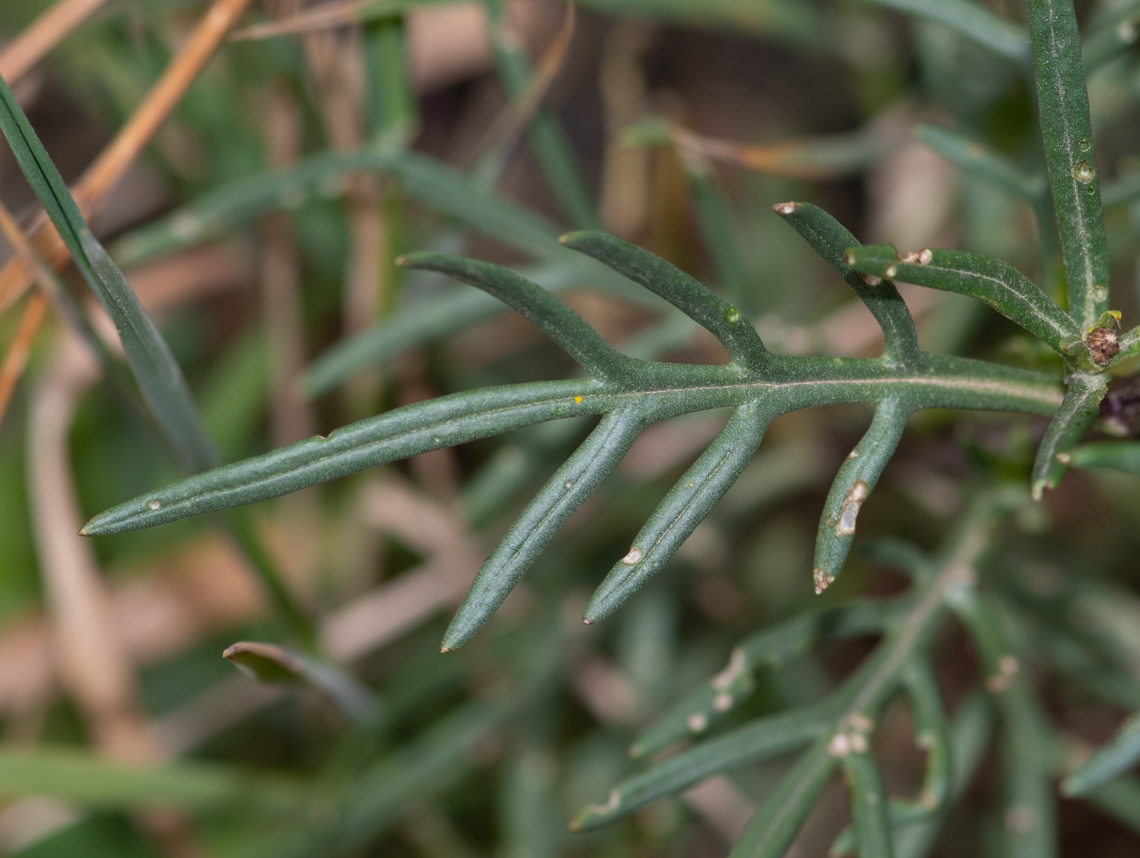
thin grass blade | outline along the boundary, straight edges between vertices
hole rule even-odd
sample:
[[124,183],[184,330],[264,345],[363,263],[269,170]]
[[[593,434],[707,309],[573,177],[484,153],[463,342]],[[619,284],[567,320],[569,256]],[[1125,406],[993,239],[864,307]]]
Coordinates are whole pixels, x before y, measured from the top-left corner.
[[692,155],[681,158],[688,180],[698,228],[716,280],[735,303],[741,303],[747,295],[751,279],[741,250],[739,233],[727,200],[717,185],[709,163],[702,157]]
[[162,807],[198,810],[226,808],[275,813],[295,813],[307,805],[310,791],[300,782],[283,776],[257,775],[233,767],[210,763],[189,761],[150,766],[112,762],[97,754],[74,748],[39,746],[31,749],[6,749],[0,753],[0,792],[7,796],[50,796],[88,807],[122,810]]
[[677,793],[720,772],[772,757],[801,746],[830,732],[834,727],[835,715],[828,710],[814,709],[788,712],[762,718],[676,754],[642,773],[622,781],[612,790],[606,803],[584,807],[574,818],[570,828],[576,831],[585,831],[602,826],[631,813],[655,800]]
[[767,404],[752,402],[739,406],[729,422],[707,450],[674,486],[636,537],[628,553],[613,568],[594,594],[586,609],[585,622],[596,623],[609,616],[661,569],[736,480],[759,446],[772,414]]
[[748,370],[761,373],[770,355],[751,324],[738,309],[722,299],[706,287],[665,260],[639,247],[609,234],[591,231],[571,233],[560,238],[562,244],[594,258],[665,299],[708,330],[724,345],[733,361]]
[[645,425],[644,419],[633,409],[621,409],[604,416],[599,425],[529,504],[480,570],[445,634],[442,644],[442,651],[454,650],[471,638],[490,618],[558,531],[621,460]]
[[1065,794],[1071,796],[1082,796],[1096,789],[1134,766],[1140,758],[1140,713],[1134,713],[1127,720],[1117,733],[1089,759],[1063,781],[1062,788]]
[[775,792],[757,813],[730,854],[729,858],[783,858],[826,784],[837,762],[837,758],[830,753],[828,738],[816,743],[796,764],[780,783]]
[[892,278],[936,289],[970,296],[982,301],[1044,342],[1059,353],[1067,356],[1074,345],[1081,343],[1081,331],[1069,316],[1029,279],[1009,263],[992,257],[963,251],[927,249],[909,252],[901,257],[890,244],[851,248],[844,257],[851,267],[867,275]]
[[507,268],[454,255],[431,253],[414,253],[401,257],[396,263],[402,267],[440,272],[481,289],[514,309],[534,324],[596,378],[618,380],[627,376],[629,360],[613,349],[606,340],[566,304],[550,293]]
[[[567,221],[577,228],[593,228],[599,225],[597,211],[573,149],[556,117],[544,107],[539,107],[531,119],[527,134],[530,149],[559,207]],[[489,35],[499,77],[509,97],[513,98],[524,92],[534,76],[522,40],[508,22],[503,0],[490,0],[488,6],[491,17]]]
[[1046,488],[1054,489],[1066,472],[1065,455],[1078,443],[1084,432],[1099,415],[1099,405],[1107,390],[1108,379],[1103,375],[1092,376],[1076,372],[1067,379],[1068,389],[1063,402],[1049,425],[1036,455],[1031,478],[1031,491],[1034,499],[1039,500]]
[[874,418],[866,433],[841,466],[826,500],[819,524],[814,558],[813,581],[816,594],[822,593],[837,577],[845,562],[855,535],[857,516],[896,449],[901,439],[910,410],[897,399],[887,399],[877,404]]
[[826,262],[830,264],[856,292],[878,322],[884,334],[884,358],[893,363],[905,366],[913,362],[919,354],[917,335],[913,319],[893,283],[889,281],[869,279],[854,270],[846,263],[844,255],[848,248],[858,247],[859,243],[851,233],[831,216],[813,204],[800,202],[777,203],[773,209],[792,226]]
[[217,454],[203,431],[187,385],[176,360],[120,271],[93,236],[67,187],[6,84],[0,79],[0,127],[8,141],[19,165],[90,287],[111,316],[120,337],[128,363],[151,412],[186,468],[197,472],[217,463]]
[[1025,31],[982,6],[965,0],[869,0],[871,3],[941,24],[1000,55],[1016,61],[1025,61],[1028,57],[1028,39]]
[[1087,91],[1081,61],[1080,38],[1072,0],[1029,0],[1028,9],[1034,68],[1047,169],[1059,227],[1068,284],[1068,310],[1083,334],[1108,309],[1109,266]]
[[114,245],[115,256],[127,267],[231,234],[239,227],[277,209],[301,207],[309,198],[339,197],[347,187],[346,177],[353,172],[372,171],[399,177],[403,194],[449,216],[476,231],[528,254],[545,254],[557,249],[558,230],[547,218],[476,184],[453,167],[428,156],[408,151],[388,151],[367,146],[347,152],[323,152],[300,161],[287,169],[271,171],[226,184],[156,222],[127,234]]
[[96,516],[83,528],[84,535],[102,535],[139,529],[264,500],[419,453],[457,444],[558,417],[589,413],[592,406],[583,404],[581,394],[593,390],[594,382],[586,381],[530,384],[455,394],[397,409],[338,429],[326,437],[316,436],[256,457],[196,475],[163,489],[119,505]]
[[1002,187],[1011,194],[1035,203],[1049,189],[1043,176],[1026,174],[1006,157],[976,141],[944,128],[920,122],[913,131],[916,139],[958,167],[967,174],[984,182]]

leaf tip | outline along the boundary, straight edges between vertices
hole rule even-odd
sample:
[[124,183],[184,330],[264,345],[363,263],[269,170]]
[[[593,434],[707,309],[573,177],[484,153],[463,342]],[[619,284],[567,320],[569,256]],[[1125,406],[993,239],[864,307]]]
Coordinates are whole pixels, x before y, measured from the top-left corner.
[[793,201],[784,202],[773,205],[773,211],[782,216],[791,216],[796,210],[798,205],[799,204]]

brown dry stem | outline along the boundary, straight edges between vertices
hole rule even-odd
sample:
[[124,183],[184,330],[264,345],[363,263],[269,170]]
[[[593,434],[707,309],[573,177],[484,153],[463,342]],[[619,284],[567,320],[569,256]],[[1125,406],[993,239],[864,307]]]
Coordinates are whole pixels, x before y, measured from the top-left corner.
[[104,4],[107,0],[59,0],[36,19],[0,53],[0,75],[11,87],[77,27]]
[[[160,78],[113,140],[88,168],[72,190],[76,203],[89,219],[162,125],[251,0],[216,0],[183,44]],[[25,256],[19,256],[8,263],[0,272],[0,311],[14,303],[30,285],[34,277],[33,267]],[[59,268],[68,260],[68,252],[55,229],[41,211],[32,229],[32,248],[53,267]]]

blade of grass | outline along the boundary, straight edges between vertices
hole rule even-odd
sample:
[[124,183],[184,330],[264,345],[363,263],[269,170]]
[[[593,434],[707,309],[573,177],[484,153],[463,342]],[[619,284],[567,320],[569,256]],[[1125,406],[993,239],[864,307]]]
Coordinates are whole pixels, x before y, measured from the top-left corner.
[[324,152],[301,161],[290,169],[270,172],[237,181],[208,193],[166,218],[125,236],[113,247],[116,256],[127,267],[231,233],[242,224],[313,194],[339,194],[343,189],[340,178],[357,171],[385,172],[399,179],[404,193],[488,236],[530,255],[546,255],[557,249],[557,229],[545,217],[472,182],[464,174],[441,161],[415,152],[379,151],[369,145],[351,152]]
[[651,143],[663,138],[674,142],[683,154],[696,155],[734,165],[763,174],[813,180],[841,177],[861,172],[906,142],[906,132],[894,124],[869,124],[854,132],[788,140],[766,145],[748,145],[700,135],[676,125],[661,125],[657,120],[626,129],[624,135],[628,143],[646,142]]
[[1029,0],[1028,10],[1039,111],[1048,174],[1061,237],[1062,253],[1067,274],[1068,309],[1083,335],[1108,308],[1109,267],[1087,92],[1081,61],[1079,33],[1072,0]]
[[307,801],[308,791],[300,782],[283,776],[254,775],[229,766],[197,762],[182,762],[156,766],[129,765],[111,762],[87,751],[48,746],[25,750],[6,749],[0,752],[0,793],[11,796],[48,795],[96,808],[132,809],[158,806],[197,809],[243,808],[249,811],[276,814],[297,812]]
[[1019,62],[1027,60],[1029,55],[1028,42],[1025,31],[1006,20],[999,17],[981,5],[964,0],[866,0],[872,4],[892,9],[941,24],[997,54]]
[[475,149],[475,174],[493,182],[501,173],[516,136],[532,122],[564,61],[575,30],[577,8],[570,2],[566,7],[560,30],[542,55],[536,69],[525,86],[513,95]]
[[418,7],[442,3],[449,0],[342,0],[338,3],[334,0],[277,21],[248,27],[232,32],[230,41],[257,40],[284,35],[306,33],[319,30],[395,18]]
[[[131,371],[152,416],[185,468],[193,472],[207,469],[217,463],[218,454],[205,433],[179,365],[123,275],[92,234],[72,196],[7,86],[0,80],[0,127],[13,149],[16,159],[84,278],[114,321]],[[252,551],[251,562],[270,590],[278,606],[295,632],[309,645],[316,637],[303,612],[295,605],[253,532],[247,532],[238,542]]]
[[7,85],[0,81],[0,128],[9,142],[19,165],[44,207],[80,271],[115,323],[129,364],[152,413],[173,445],[183,465],[192,471],[203,470],[216,464],[216,454],[203,433],[186,382],[171,352],[120,271],[93,236],[68,189],[31,127]]

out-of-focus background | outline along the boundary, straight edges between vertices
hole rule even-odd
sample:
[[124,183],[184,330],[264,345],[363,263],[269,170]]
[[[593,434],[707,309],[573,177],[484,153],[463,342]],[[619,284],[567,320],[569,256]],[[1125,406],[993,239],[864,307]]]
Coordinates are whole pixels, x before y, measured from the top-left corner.
[[[1035,172],[1042,164],[1031,83],[1018,63],[940,23],[858,0],[588,0],[575,9],[547,0],[491,0],[487,3],[197,0],[11,0],[0,5],[0,70],[95,228],[173,348],[222,457],[232,462],[394,407],[484,385],[569,377],[576,367],[526,322],[440,277],[396,268],[400,252],[441,249],[527,269],[627,353],[676,361],[724,361],[716,340],[651,298],[543,260],[539,239],[576,227],[602,227],[663,256],[733,300],[778,353],[875,356],[882,340],[872,316],[771,207],[790,198],[820,204],[864,242],[962,248],[1001,256],[1042,281],[1033,208],[997,184],[966,175],[912,133],[918,122],[954,129]],[[578,620],[588,595],[669,487],[725,424],[719,411],[655,424],[552,544],[488,627],[463,649],[441,657],[438,640],[478,567],[532,495],[589,429],[589,421],[563,421],[425,455],[254,507],[253,520],[297,605],[314,621],[321,653],[349,671],[370,712],[355,721],[309,687],[255,683],[220,656],[235,641],[297,642],[256,575],[222,530],[200,519],[87,541],[75,535],[89,516],[183,475],[154,433],[102,380],[90,352],[20,266],[20,248],[0,242],[0,727],[0,853],[24,856],[366,855],[438,857],[723,856],[788,764],[782,759],[721,775],[599,832],[571,835],[566,822],[637,766],[625,752],[631,737],[678,697],[720,670],[738,638],[812,607],[902,591],[906,580],[853,553],[843,577],[822,597],[811,591],[812,554],[819,513],[834,471],[865,429],[871,409],[839,406],[779,417],[744,475],[660,577],[610,621],[585,629]],[[930,548],[945,536],[971,488],[993,473],[1025,473],[1044,421],[998,414],[920,413],[860,520],[859,541],[894,535]],[[1032,593],[1074,572],[1112,587],[1089,616],[1120,631],[1112,681],[1135,688],[1140,662],[1135,477],[1075,472],[1022,526],[1016,543]],[[925,349],[1060,371],[1050,355],[977,301],[902,285]],[[1138,163],[1137,65],[1126,54],[1089,81],[1102,180],[1125,180]],[[762,675],[737,720],[820,698],[869,653],[873,638],[826,644]],[[1005,853],[996,743],[929,854],[947,857]],[[1049,713],[1076,742],[1100,743],[1116,729],[1132,692],[1098,696],[1067,677],[1063,652],[1036,673]],[[1138,827],[1067,798],[1059,804],[1059,842],[1063,856],[1128,856],[1140,850]],[[892,795],[916,792],[924,766],[903,707],[892,707],[875,740]],[[1136,324],[1137,207],[1109,210],[1115,306]],[[836,778],[790,854],[822,856],[848,818]],[[950,708],[976,680],[976,655],[958,631],[945,633],[939,678]],[[0,154],[0,200],[30,236],[39,228],[36,200],[6,146]],[[61,276],[112,353],[116,335],[72,269]],[[1091,28],[1130,3],[1080,3],[1079,18]],[[1023,28],[1021,3],[991,0],[976,4]],[[172,92],[169,115],[146,120],[158,80]],[[152,764],[150,781],[117,767]]]

